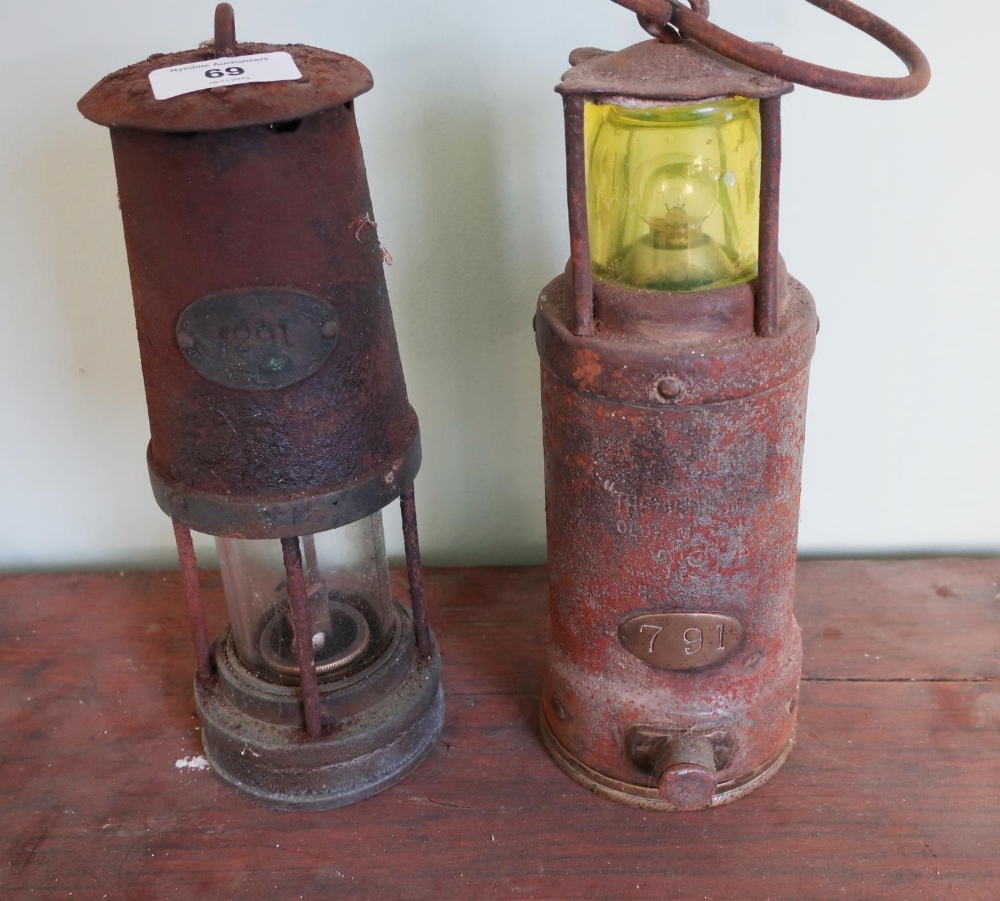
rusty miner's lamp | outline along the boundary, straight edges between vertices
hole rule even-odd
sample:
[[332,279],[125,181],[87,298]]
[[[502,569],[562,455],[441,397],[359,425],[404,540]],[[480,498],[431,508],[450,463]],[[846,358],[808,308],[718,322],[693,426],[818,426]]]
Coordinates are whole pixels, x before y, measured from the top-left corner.
[[[217,9],[214,46],[148,59],[105,77],[79,103],[84,116],[110,128],[135,306],[151,433],[147,460],[156,501],[173,520],[198,658],[195,694],[206,756],[220,777],[263,805],[285,809],[320,809],[348,804],[390,786],[416,767],[434,744],[444,723],[439,654],[425,618],[413,491],[420,455],[418,423],[406,393],[353,107],[354,99],[373,87],[370,72],[354,59],[311,47],[236,43],[231,6]],[[210,647],[200,595],[190,529],[216,536],[230,624]],[[413,613],[390,596],[381,510],[396,497],[400,498]],[[211,88],[155,100],[149,76],[155,70],[205,75]],[[216,86],[268,60],[290,54],[296,79]]]
[[710,23],[705,0],[685,6],[676,0],[615,0],[636,13],[653,39],[618,52],[576,50],[558,89],[565,101],[571,253],[568,270],[544,289],[537,305],[536,339],[541,361],[551,614],[542,689],[542,731],[548,750],[566,774],[603,796],[651,810],[692,810],[736,801],[770,779],[786,759],[794,739],[802,643],[792,609],[808,369],[818,325],[812,297],[786,270],[777,252],[781,98],[795,82],[851,95],[887,99],[918,94],[930,79],[927,61],[915,45],[885,22],[842,0],[808,0],[873,36],[903,59],[911,74],[901,79],[868,78],[817,67],[735,37]]

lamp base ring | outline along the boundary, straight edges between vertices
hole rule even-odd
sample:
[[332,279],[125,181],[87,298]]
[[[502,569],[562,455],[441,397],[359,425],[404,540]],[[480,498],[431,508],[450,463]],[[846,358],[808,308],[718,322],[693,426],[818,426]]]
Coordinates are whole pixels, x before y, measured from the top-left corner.
[[323,810],[345,806],[385,790],[409,775],[433,749],[444,723],[444,701],[440,678],[440,656],[435,646],[432,656],[415,656],[408,672],[391,693],[373,697],[371,706],[340,721],[319,740],[309,741],[298,725],[280,725],[253,718],[235,706],[215,681],[194,684],[205,756],[217,775],[240,793],[266,807],[279,810]]
[[[571,754],[558,740],[550,729],[543,710],[540,716],[541,736],[546,749],[559,768],[574,781],[600,796],[630,806],[646,810],[661,812],[679,810],[660,798],[655,785],[647,786],[626,783],[606,776],[592,769]],[[782,749],[772,758],[747,774],[719,785],[709,808],[720,807],[745,797],[768,782],[777,773],[791,752],[795,739],[795,728]]]
[[412,410],[408,436],[392,453],[368,471],[345,483],[341,482],[331,488],[271,495],[262,491],[254,493],[215,493],[199,490],[178,480],[154,455],[152,441],[147,448],[147,466],[154,497],[160,509],[177,522],[185,524],[192,530],[215,536],[250,539],[278,539],[318,533],[352,523],[382,509],[399,496],[402,489],[413,482],[420,467],[422,456],[419,429],[415,415]]

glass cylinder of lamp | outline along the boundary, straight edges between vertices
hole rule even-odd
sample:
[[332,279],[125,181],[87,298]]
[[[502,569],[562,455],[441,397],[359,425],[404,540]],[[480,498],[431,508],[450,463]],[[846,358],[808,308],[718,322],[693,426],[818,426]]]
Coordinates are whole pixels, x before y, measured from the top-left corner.
[[750,281],[757,276],[760,206],[761,125],[758,99],[731,97],[694,104],[631,106],[586,102],[584,124],[587,153],[587,188],[591,259],[595,277],[634,288],[675,292],[713,289]]
[[[310,611],[311,632],[307,639],[312,645],[316,673],[320,680],[346,677],[377,659],[391,640],[396,623],[390,594],[381,510],[349,525],[299,538]],[[298,643],[303,638],[295,633],[281,544],[274,540],[253,540],[219,537],[216,540],[236,655],[249,672],[263,680],[280,684],[299,684],[300,678]]]

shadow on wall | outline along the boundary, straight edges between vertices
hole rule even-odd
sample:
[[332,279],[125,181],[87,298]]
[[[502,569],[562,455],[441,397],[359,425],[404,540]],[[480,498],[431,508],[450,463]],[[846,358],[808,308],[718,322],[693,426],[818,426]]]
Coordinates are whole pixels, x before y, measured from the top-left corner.
[[145,469],[145,446],[148,436],[134,324],[107,131],[80,119],[70,105],[20,156],[15,189],[7,202],[16,209],[25,244],[18,279],[36,301],[19,305],[24,319],[19,352],[31,355],[31,391],[34,401],[29,422],[23,423],[28,440],[8,450],[29,454],[13,494],[27,512],[20,526],[27,535],[18,555],[30,565],[32,556],[49,567],[61,554],[89,567],[92,561],[150,565],[171,564],[169,523],[159,530]]
[[444,94],[425,96],[406,133],[414,152],[404,164],[413,185],[412,202],[399,213],[410,237],[409,254],[390,271],[397,323],[412,400],[423,423],[424,465],[417,485],[426,562],[455,565],[539,562],[544,559],[544,512],[537,360],[531,327],[535,298],[552,265],[543,258],[547,235],[532,203],[539,203],[539,192],[522,188],[538,167],[532,157],[535,144],[520,121],[516,141],[505,141],[504,125],[512,120],[496,110],[497,97],[475,91],[467,84]]

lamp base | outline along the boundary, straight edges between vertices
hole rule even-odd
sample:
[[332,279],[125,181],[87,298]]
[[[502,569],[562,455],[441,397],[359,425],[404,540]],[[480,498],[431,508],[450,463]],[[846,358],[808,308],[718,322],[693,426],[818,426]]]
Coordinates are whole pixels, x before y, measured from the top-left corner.
[[[592,769],[568,752],[553,734],[542,709],[540,717],[541,736],[547,751],[561,770],[573,780],[598,795],[626,805],[652,811],[679,811],[660,797],[655,784],[643,785],[628,783],[608,777]],[[708,808],[720,807],[745,797],[768,782],[784,764],[794,745],[795,733],[794,728],[785,746],[772,758],[760,766],[738,778],[719,784]]]
[[[377,670],[341,689],[336,683],[322,686],[325,732],[317,741],[308,740],[300,722],[274,721],[279,706],[264,700],[254,716],[253,701],[262,701],[260,689],[234,697],[234,684],[246,688],[253,679],[228,652],[228,637],[224,635],[214,650],[219,676],[206,683],[195,682],[195,697],[202,728],[202,740],[206,758],[221,779],[258,804],[277,810],[321,810],[345,806],[389,788],[412,772],[430,752],[443,728],[444,702],[440,679],[440,656],[435,643],[431,656],[415,655],[409,617],[405,615],[396,645]],[[268,686],[271,694],[295,691],[288,687]],[[287,712],[287,701],[279,705]]]

